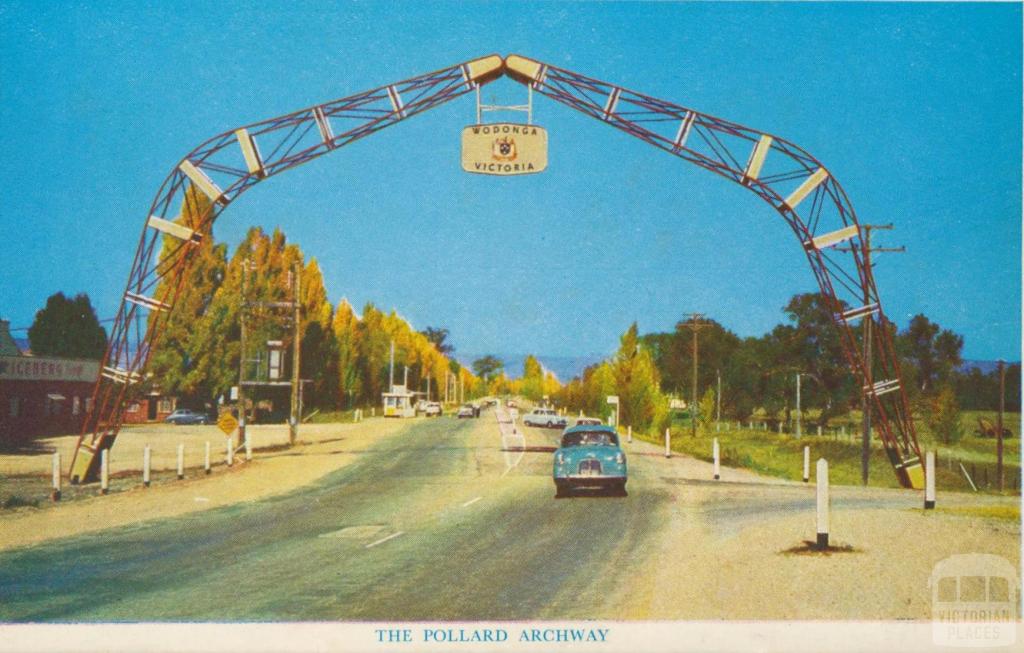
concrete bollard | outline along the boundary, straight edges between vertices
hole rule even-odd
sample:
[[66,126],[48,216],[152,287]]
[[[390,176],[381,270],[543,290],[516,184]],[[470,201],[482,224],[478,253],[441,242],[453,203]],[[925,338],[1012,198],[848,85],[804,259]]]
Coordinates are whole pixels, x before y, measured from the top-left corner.
[[234,451],[234,446],[233,439],[229,436],[226,440],[226,463],[229,467],[233,465]]
[[720,480],[720,452],[718,438],[713,438],[713,476],[714,480]]
[[51,500],[55,502],[61,500],[61,470],[60,453],[56,451],[53,456],[52,465],[52,483]]
[[250,436],[248,431],[245,436],[245,442],[244,440],[245,448],[245,458],[246,462],[251,462],[252,458],[252,449]]
[[581,409],[579,412],[579,417],[583,417],[583,412]]
[[823,458],[817,461],[816,474],[817,490],[816,494],[817,512],[817,533],[816,546],[819,550],[829,548],[829,507],[830,503],[829,496],[828,462]]
[[101,487],[100,492],[102,496],[108,494],[109,488],[109,450],[104,448],[101,452]]
[[810,459],[809,446],[805,446],[803,452],[803,482],[805,483],[809,482],[809,463]]
[[184,479],[184,443],[179,443],[177,450],[177,477],[179,481]]
[[936,490],[935,477],[936,473],[935,456],[935,451],[928,451],[926,454],[926,464],[925,477],[926,483],[924,509],[934,509],[936,500]]
[[209,475],[211,472],[211,445],[209,441],[206,441],[205,446],[204,464],[204,468],[205,474]]
[[817,430],[817,436],[820,437],[822,436],[822,427],[819,423],[817,426],[816,432]]
[[666,428],[665,433],[665,458],[671,458],[671,451],[670,447],[671,441],[670,428]]
[[146,445],[144,449],[143,472],[143,483],[145,487],[149,487],[151,482],[151,450],[149,445]]
[[631,425],[627,427],[627,441],[628,443],[632,443],[632,429]]

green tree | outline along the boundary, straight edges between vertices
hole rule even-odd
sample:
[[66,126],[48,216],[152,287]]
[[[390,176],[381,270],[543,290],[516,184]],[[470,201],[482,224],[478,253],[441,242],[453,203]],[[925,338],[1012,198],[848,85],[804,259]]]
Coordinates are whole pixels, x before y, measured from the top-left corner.
[[454,352],[454,346],[447,342],[449,335],[449,330],[445,328],[437,328],[428,326],[421,332],[427,339],[437,350],[441,354],[447,356]]
[[715,419],[716,398],[714,389],[708,388],[698,403],[697,417],[699,426],[705,434],[710,432],[710,426],[714,423]]
[[544,392],[544,371],[539,361],[532,354],[526,356],[524,360],[524,371],[522,379],[522,392],[524,396],[533,401],[538,401],[542,399]]
[[933,434],[946,445],[952,445],[959,441],[963,434],[959,405],[955,393],[949,385],[942,387],[936,394],[928,399],[928,411],[926,417],[926,421]]
[[485,383],[490,383],[491,380],[503,370],[504,364],[502,360],[493,355],[487,355],[472,361],[472,368],[475,374],[483,379]]
[[359,374],[359,352],[358,348],[359,326],[359,321],[351,305],[346,299],[342,299],[335,312],[332,324],[332,330],[334,334],[337,357],[337,366],[339,380],[338,389],[345,406],[350,408],[361,398],[362,390],[361,378]]
[[101,359],[105,353],[107,344],[106,330],[101,326],[87,294],[81,293],[69,299],[60,291],[48,297],[44,308],[37,312],[34,320],[28,331],[30,346],[32,354],[74,358]]
[[941,327],[922,314],[918,314],[912,318],[906,330],[899,333],[896,340],[896,345],[903,362],[902,366],[908,388],[913,394],[930,395],[938,388],[951,382],[953,375],[962,362],[961,355],[963,344],[963,337]]

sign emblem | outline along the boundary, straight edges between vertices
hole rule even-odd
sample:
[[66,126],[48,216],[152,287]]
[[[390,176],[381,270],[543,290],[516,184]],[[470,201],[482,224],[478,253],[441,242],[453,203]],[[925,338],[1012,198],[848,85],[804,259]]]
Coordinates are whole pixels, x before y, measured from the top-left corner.
[[493,175],[509,175],[530,174],[543,171],[547,166],[547,131],[540,126],[508,123],[470,125],[462,130],[462,168],[468,172]]

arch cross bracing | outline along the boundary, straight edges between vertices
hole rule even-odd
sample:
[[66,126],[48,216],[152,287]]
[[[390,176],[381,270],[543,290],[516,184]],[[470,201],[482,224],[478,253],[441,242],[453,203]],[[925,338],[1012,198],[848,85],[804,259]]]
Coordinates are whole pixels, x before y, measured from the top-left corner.
[[[873,405],[877,431],[902,487],[923,486],[919,449],[891,335],[871,272],[864,264],[862,235],[853,208],[839,183],[815,157],[785,139],[522,56],[491,55],[219,134],[188,153],[167,176],[148,212],[93,396],[92,409],[85,417],[70,472],[72,482],[93,480],[98,472],[99,452],[112,445],[121,426],[125,404],[143,380],[149,357],[187,276],[197,244],[208,235],[215,218],[235,199],[257,183],[474,90],[504,74],[547,97],[746,187],[772,206],[796,234],[832,314],[852,373],[862,381],[862,390]],[[190,188],[209,199],[200,215],[174,216]],[[872,360],[866,361],[854,329],[859,321],[871,320]]]

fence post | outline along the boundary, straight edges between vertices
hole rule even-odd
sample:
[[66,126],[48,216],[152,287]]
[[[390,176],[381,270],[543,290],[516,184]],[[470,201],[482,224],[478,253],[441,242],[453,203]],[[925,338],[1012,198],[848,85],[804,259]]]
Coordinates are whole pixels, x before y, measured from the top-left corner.
[[720,480],[720,453],[719,442],[717,438],[713,438],[713,476],[715,480]]
[[822,427],[819,423],[819,425],[817,425],[817,436],[820,437],[822,436]]
[[204,466],[204,470],[207,475],[211,473],[211,445],[209,441],[206,441],[205,446]]
[[143,481],[144,487],[149,487],[151,480],[151,450],[148,444],[144,448],[143,473]]
[[177,476],[178,480],[184,479],[184,443],[179,443],[177,450]]
[[783,425],[781,419],[778,423],[777,430],[778,434],[781,434],[783,430]]
[[55,502],[61,500],[61,469],[60,454],[59,451],[54,453],[52,463],[52,485],[51,500]]
[[229,467],[233,465],[234,449],[233,440],[230,436],[226,440],[226,463]]
[[810,462],[809,446],[805,446],[803,453],[803,482],[809,482],[809,467],[810,469],[809,460]]
[[820,550],[829,548],[829,492],[828,463],[823,457],[817,461],[816,474],[817,490],[816,494],[817,504],[817,532],[816,547]]
[[671,439],[670,432],[670,428],[666,428],[665,433],[665,458],[671,458],[671,452],[670,445]]
[[926,454],[926,468],[925,472],[926,478],[926,485],[924,507],[926,509],[935,509],[936,492],[935,473],[936,468],[934,451],[928,451]]
[[632,443],[632,429],[631,425],[627,427],[627,441],[628,443]]
[[101,452],[101,495],[105,495],[108,494],[109,486],[109,449],[103,449]]
[[246,462],[250,462],[252,459],[252,449],[250,436],[248,431],[245,436],[245,458]]

